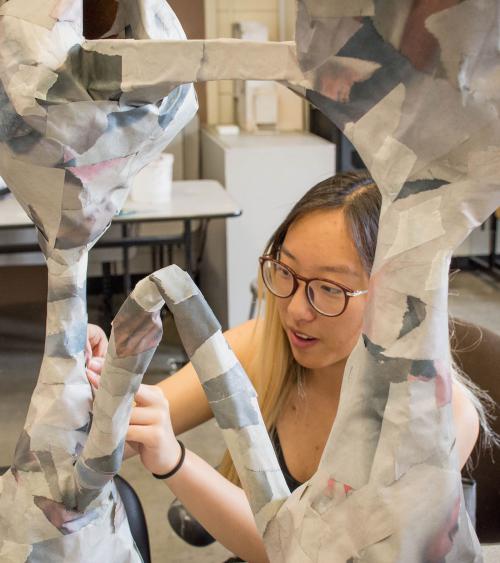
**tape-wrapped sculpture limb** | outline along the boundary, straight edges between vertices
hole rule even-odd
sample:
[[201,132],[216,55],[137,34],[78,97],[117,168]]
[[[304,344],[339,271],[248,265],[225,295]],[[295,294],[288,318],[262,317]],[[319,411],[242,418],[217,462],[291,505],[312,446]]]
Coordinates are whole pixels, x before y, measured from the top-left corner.
[[[447,305],[448,269],[453,249],[500,204],[499,9],[495,0],[436,1],[428,18],[414,17],[414,3],[385,0],[298,0],[297,44],[245,44],[226,40],[187,42],[175,16],[164,0],[121,0],[114,31],[128,40],[85,41],[81,28],[82,3],[78,0],[41,2],[36,10],[25,0],[0,1],[0,172],[36,225],[49,270],[46,347],[39,378],[10,473],[0,479],[0,559],[8,561],[89,560],[138,561],[117,492],[110,479],[118,467],[124,429],[106,436],[106,420],[115,404],[124,427],[130,396],[140,377],[125,381],[111,376],[96,405],[93,436],[87,445],[92,398],[82,362],[86,327],[86,255],[124,202],[133,175],[160,152],[197,109],[190,81],[229,78],[281,79],[323,111],[351,139],[379,186],[384,200],[362,336],[347,364],[336,419],[316,475],[287,498],[267,439],[259,432],[225,427],[229,407],[218,417],[260,522],[271,561],[301,562],[329,561],[477,563],[481,560],[479,545],[463,507],[452,417]],[[214,397],[234,395],[234,374],[228,364],[224,377],[205,386]],[[253,417],[256,398],[251,396],[234,410],[235,425]],[[122,352],[134,344],[120,339],[111,373],[119,373]],[[252,472],[258,467],[266,469],[262,483]]]
[[[157,156],[196,113],[197,104],[192,84],[169,89],[153,103],[137,101],[131,105],[121,104],[113,84],[105,80],[98,87],[92,79],[120,68],[119,60],[94,57],[93,64],[86,64],[79,55],[82,42],[82,1],[44,2],[34,9],[28,2],[10,1],[0,3],[0,173],[38,229],[39,241],[48,267],[48,294],[45,350],[38,380],[10,471],[0,478],[0,561],[138,561],[142,560],[133,542],[123,507],[113,482],[81,469],[76,480],[75,465],[82,452],[92,420],[92,394],[85,375],[84,352],[87,328],[86,284],[88,252],[122,206],[135,173]],[[123,2],[127,15],[122,14],[122,23],[136,39],[186,39],[181,26],[167,3],[149,3],[146,12],[134,11],[132,3]],[[99,469],[104,461],[98,459],[94,468]]]
[[94,403],[94,421],[82,454],[76,464],[77,481],[83,494],[84,510],[92,498],[94,490],[98,491],[110,480],[120,467],[133,397],[161,337],[160,310],[165,303],[174,318],[178,332],[203,386],[218,424],[223,432],[257,521],[263,531],[282,503],[290,494],[281,471],[258,406],[256,393],[242,367],[222,334],[220,325],[204,298],[188,274],[173,265],[156,272],[139,282],[120,310],[115,318],[101,380]]

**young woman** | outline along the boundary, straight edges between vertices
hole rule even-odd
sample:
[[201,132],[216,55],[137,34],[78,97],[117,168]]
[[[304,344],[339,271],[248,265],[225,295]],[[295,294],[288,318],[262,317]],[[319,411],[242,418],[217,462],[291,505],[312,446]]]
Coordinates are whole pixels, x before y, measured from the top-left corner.
[[[367,297],[366,292],[375,253],[381,198],[378,188],[367,174],[342,173],[320,183],[304,195],[273,235],[260,262],[264,293],[265,314],[226,332],[225,336],[256,388],[263,416],[272,437],[283,472],[292,491],[315,473],[336,415],[345,363],[360,335]],[[193,366],[189,364],[154,387],[142,385],[137,397],[130,424],[128,439],[137,445],[144,465],[153,473],[164,473],[176,465],[180,453],[174,436],[201,424],[213,416]],[[250,561],[267,560],[247,503],[240,489],[211,474],[212,490],[200,478],[208,469],[200,459],[189,453],[181,469],[167,482],[176,495],[209,532],[236,553]],[[479,419],[484,420],[484,410],[468,384],[456,373],[453,389],[453,407],[460,464],[465,465],[478,437]],[[91,325],[89,329],[89,357],[102,355],[106,344],[101,330]],[[227,453],[218,470],[236,486],[239,480]],[[97,356],[88,361],[90,380],[96,384],[101,361]],[[213,518],[213,503],[218,506],[217,513],[234,513],[236,519]]]

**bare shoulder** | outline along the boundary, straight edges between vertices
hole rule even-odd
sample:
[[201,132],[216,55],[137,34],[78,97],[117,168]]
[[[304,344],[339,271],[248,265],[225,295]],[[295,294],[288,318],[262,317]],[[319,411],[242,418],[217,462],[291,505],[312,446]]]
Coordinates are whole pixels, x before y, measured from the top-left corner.
[[262,329],[262,323],[257,321],[256,319],[252,319],[225,332],[224,335],[235,354],[246,370],[254,354]]
[[466,390],[461,384],[455,382],[453,385],[453,391],[452,406],[455,425],[459,458],[461,468],[465,464],[471,453],[477,441],[479,434],[479,415]]

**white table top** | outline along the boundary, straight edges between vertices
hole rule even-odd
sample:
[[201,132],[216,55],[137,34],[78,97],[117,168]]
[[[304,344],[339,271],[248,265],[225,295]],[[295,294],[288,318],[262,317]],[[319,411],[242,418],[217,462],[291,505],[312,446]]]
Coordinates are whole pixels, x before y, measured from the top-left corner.
[[[218,182],[210,180],[173,181],[171,198],[167,203],[157,204],[135,203],[128,198],[121,213],[112,220],[115,222],[174,221],[188,219],[219,218],[237,216],[241,215],[241,210],[227,192]],[[29,227],[33,224],[12,194],[0,200],[0,229],[12,228]]]

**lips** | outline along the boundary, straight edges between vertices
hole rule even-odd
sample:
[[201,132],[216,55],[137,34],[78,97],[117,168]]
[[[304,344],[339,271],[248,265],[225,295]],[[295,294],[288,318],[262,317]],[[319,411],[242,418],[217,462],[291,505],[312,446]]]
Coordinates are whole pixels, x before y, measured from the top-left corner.
[[293,331],[295,335],[302,339],[307,340],[311,340],[316,338],[303,333],[297,331]]
[[315,345],[319,340],[319,339],[308,334],[300,331],[296,331],[292,329],[288,329],[288,334],[291,345],[297,348],[303,349],[311,347]]

